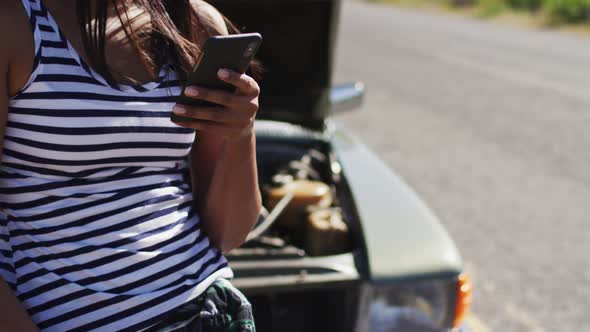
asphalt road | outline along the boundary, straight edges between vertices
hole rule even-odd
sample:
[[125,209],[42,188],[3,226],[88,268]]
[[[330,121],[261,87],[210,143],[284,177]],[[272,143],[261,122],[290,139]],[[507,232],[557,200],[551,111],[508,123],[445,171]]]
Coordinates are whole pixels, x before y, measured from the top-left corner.
[[408,182],[434,210],[455,240],[476,282],[474,314],[490,331],[590,331],[590,39],[553,32],[503,26],[460,17],[418,12],[373,4],[346,2],[343,8],[335,82],[361,80],[367,83],[368,91],[365,107],[358,112],[339,115],[336,119],[356,133]]

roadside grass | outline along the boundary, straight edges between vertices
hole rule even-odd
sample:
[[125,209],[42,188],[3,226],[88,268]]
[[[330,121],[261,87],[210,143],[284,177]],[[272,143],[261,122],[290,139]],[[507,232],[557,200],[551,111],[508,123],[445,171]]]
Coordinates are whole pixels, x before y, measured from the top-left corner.
[[590,35],[590,0],[364,0],[370,2],[391,4],[402,7],[431,11],[442,11],[447,13],[473,17],[484,20],[515,25],[546,29],[560,30]]
[[476,8],[476,17],[484,19],[493,18],[501,15],[506,13],[509,9],[509,8],[504,1],[496,0],[482,0]]

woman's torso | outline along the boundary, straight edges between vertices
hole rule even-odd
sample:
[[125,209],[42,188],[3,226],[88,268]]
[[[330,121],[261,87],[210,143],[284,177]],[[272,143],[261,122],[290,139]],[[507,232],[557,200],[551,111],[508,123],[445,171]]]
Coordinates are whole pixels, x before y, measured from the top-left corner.
[[[12,266],[3,275],[12,286],[36,323],[46,331],[85,330],[138,330],[158,321],[164,313],[197,296],[217,277],[232,277],[227,263],[219,251],[211,247],[192,208],[192,197],[185,160],[194,139],[194,131],[174,125],[168,117],[180,88],[173,71],[165,67],[155,81],[139,85],[112,86],[89,66],[64,36],[76,37],[74,28],[64,32],[39,0],[22,0],[31,17],[32,34],[31,71],[22,87],[10,100],[3,147],[0,183],[0,250]],[[143,81],[150,75],[124,71],[124,75]],[[130,57],[133,52],[122,43],[119,56]],[[11,84],[18,84],[19,78],[12,75]],[[26,67],[26,59],[18,68]],[[134,62],[128,59],[118,64]]]

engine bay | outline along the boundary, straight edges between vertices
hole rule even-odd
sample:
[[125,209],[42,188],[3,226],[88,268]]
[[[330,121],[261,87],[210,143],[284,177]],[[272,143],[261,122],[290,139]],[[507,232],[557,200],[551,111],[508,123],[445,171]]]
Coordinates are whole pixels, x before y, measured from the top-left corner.
[[353,248],[353,238],[351,228],[351,215],[343,209],[342,194],[340,190],[342,179],[341,168],[337,159],[331,152],[327,143],[320,140],[306,139],[287,139],[275,137],[258,138],[257,153],[259,182],[263,201],[263,207],[260,218],[243,245],[231,252],[232,256],[279,256],[312,257],[334,255],[351,252]]

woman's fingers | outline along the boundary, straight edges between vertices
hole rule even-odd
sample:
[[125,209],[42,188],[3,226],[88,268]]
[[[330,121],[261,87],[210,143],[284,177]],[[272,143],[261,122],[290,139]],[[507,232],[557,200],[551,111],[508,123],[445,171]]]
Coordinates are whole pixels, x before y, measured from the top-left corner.
[[187,87],[185,91],[185,95],[192,98],[208,100],[220,104],[229,106],[230,100],[233,95],[234,97],[241,96],[246,98],[256,98],[260,93],[260,89],[256,81],[251,77],[247,75],[225,69],[220,69],[218,73],[219,78],[228,83],[234,85],[237,89],[236,93],[224,92],[226,91],[206,89],[202,87],[194,86]]
[[196,86],[187,87],[183,93],[188,97],[205,101],[219,105],[218,107],[204,107],[185,105],[176,105],[172,111],[181,116],[190,118],[190,121],[178,122],[178,125],[202,131],[209,131],[224,137],[229,140],[247,137],[252,134],[254,121],[258,108],[258,99],[260,91],[258,84],[252,78],[247,75],[227,70],[220,70],[218,76],[223,80],[235,86],[237,90],[233,93],[216,89],[212,89]]
[[258,105],[254,103],[255,99],[250,96],[239,95],[221,90],[204,88],[202,87],[190,86],[185,91],[185,95],[192,98],[207,101],[230,108],[246,108],[245,110],[253,111],[257,110]]
[[253,96],[258,96],[260,92],[260,89],[256,81],[251,77],[245,74],[241,74],[237,72],[226,69],[220,69],[218,72],[218,77],[222,80],[233,85],[237,88],[237,94]]

